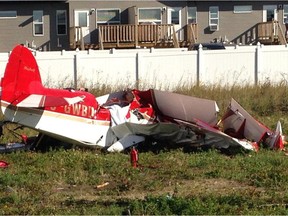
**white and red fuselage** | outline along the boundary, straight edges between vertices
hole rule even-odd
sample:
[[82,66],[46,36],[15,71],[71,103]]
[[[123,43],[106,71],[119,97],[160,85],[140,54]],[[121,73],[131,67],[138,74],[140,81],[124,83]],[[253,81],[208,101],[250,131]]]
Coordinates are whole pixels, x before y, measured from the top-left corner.
[[96,145],[101,146],[105,146],[106,133],[110,126],[110,114],[109,110],[99,106],[94,96],[88,92],[59,89],[53,89],[45,88],[42,83],[38,67],[34,57],[29,49],[19,45],[13,49],[6,67],[5,74],[1,81],[1,108],[6,120],[20,124],[37,130],[58,139],[72,143],[91,146]]

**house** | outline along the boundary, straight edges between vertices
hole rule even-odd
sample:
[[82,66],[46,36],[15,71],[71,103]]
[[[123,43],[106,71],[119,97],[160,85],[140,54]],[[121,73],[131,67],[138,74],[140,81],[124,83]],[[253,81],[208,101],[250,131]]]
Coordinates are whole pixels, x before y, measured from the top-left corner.
[[6,52],[11,50],[17,44],[24,44],[30,47],[42,50],[60,50],[69,48],[68,19],[69,6],[65,1],[57,0],[44,1],[39,0],[35,1],[14,0],[6,1],[0,0],[0,26],[1,30],[0,37],[0,52]]
[[66,50],[78,48],[85,49],[91,48],[95,49],[145,47],[189,47],[192,43],[222,42],[234,44],[254,44],[258,42],[266,44],[286,44],[286,22],[288,27],[288,1],[217,1],[213,0],[207,1],[202,0],[194,1],[189,0],[183,1],[161,0],[133,0],[128,1],[116,0],[40,0],[30,1],[18,0],[6,1],[0,0],[0,24],[1,28],[0,39],[0,52],[11,50],[14,44],[21,43],[40,50]]

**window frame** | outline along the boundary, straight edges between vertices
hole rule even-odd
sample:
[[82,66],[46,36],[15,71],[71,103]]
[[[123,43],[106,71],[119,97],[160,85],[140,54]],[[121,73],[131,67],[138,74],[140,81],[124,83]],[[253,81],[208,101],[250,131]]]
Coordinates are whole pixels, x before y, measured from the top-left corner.
[[[97,9],[96,12],[96,21],[97,25],[109,25],[120,24],[121,22],[121,9],[119,8],[105,8],[100,9]],[[99,11],[118,11],[119,15],[119,20],[117,21],[98,21],[98,15]]]
[[[65,10],[56,10],[56,29],[57,35],[67,35],[67,11]],[[65,17],[65,21],[63,23],[59,22],[58,15],[58,14],[63,13],[64,11]],[[65,33],[61,34],[63,33],[59,33],[59,29],[58,27],[60,26],[65,26]]]
[[[188,7],[187,12],[187,23],[190,24],[191,23],[196,24],[197,22],[197,7]],[[195,22],[189,22],[189,20],[193,20],[193,16],[189,16],[189,9],[195,9]]]
[[[173,7],[171,11],[171,24],[177,25],[181,25],[181,7]],[[175,15],[177,16],[174,16]]]
[[[44,14],[43,10],[33,10],[33,16],[32,15],[33,21],[33,36],[37,36],[36,37],[40,36],[44,36]],[[42,34],[36,34],[35,29],[36,31],[36,27],[35,27],[36,25],[42,25]],[[35,14],[34,13],[37,13],[40,12],[42,13],[41,20],[42,21],[35,21],[37,17],[34,17],[37,15]]]
[[[212,26],[216,26],[217,28],[213,31],[218,31],[219,29],[219,6],[210,6],[209,9],[209,24],[210,30]],[[212,14],[212,10],[217,10],[217,13],[215,13],[213,12]],[[210,22],[213,20],[217,20],[216,21],[217,24],[213,23],[215,22]],[[213,17],[213,14],[217,16],[215,17]]]
[[[283,4],[283,24],[288,24],[288,4]],[[286,11],[285,9],[286,7]]]
[[[146,7],[142,8],[138,8],[138,23],[149,23],[162,24],[162,10],[164,10],[160,7]],[[160,19],[140,19],[140,10],[159,10],[160,14]]]
[[[233,13],[238,14],[243,14],[252,13],[253,9],[252,5],[234,5],[233,12]],[[249,9],[247,11],[245,8],[245,7]]]
[[[15,10],[6,10],[8,11],[4,10],[0,10],[0,19],[13,19],[17,18],[17,11]],[[10,14],[8,13],[12,13],[12,16],[6,16],[4,15],[6,14]],[[4,16],[1,16],[1,12],[2,13]],[[14,14],[16,15],[13,15]]]

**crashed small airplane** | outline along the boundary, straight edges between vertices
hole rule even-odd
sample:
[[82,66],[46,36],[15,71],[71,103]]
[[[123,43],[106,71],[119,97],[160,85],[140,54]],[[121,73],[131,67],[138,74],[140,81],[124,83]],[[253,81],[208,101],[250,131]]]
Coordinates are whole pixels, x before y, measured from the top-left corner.
[[55,89],[43,87],[37,63],[31,51],[23,45],[17,45],[11,53],[1,83],[1,108],[6,122],[13,122],[37,130],[41,134],[69,144],[94,148],[98,147],[103,148],[111,152],[116,151],[121,151],[127,148],[143,142],[148,138],[156,142],[167,142],[175,144],[185,144],[195,146],[213,146],[217,148],[227,148],[236,146],[251,150],[257,150],[260,143],[269,148],[283,148],[283,139],[281,126],[279,123],[276,131],[272,131],[257,121],[234,100],[232,100],[224,117],[219,122],[217,115],[219,110],[216,101],[204,99],[168,92],[150,89],[145,91],[135,90],[121,91],[97,97],[88,92],[68,89]]

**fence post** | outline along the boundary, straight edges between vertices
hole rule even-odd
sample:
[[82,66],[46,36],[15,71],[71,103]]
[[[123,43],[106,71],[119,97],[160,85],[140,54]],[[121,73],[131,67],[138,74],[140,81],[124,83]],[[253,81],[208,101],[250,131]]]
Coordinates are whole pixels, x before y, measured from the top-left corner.
[[116,50],[115,48],[111,48],[109,51],[110,54],[115,54]]
[[197,58],[197,86],[201,85],[200,84],[200,76],[202,72],[202,68],[204,67],[203,64],[202,59],[203,53],[202,44],[200,44],[198,50],[197,55],[198,53]]
[[135,71],[135,80],[136,78],[135,87],[137,89],[139,89],[139,54],[137,51],[136,55],[136,59],[135,57],[136,61],[136,65],[135,63],[136,66]]
[[261,63],[262,65],[261,58],[262,60],[261,56],[261,52],[262,44],[261,46],[260,42],[257,43],[256,52],[255,67],[254,77],[255,81],[254,79],[254,84],[257,85],[259,81],[258,78],[259,78],[259,74],[261,71]]
[[77,47],[76,52],[74,55],[74,75],[73,73],[74,79],[74,89],[77,89],[77,84],[78,86],[77,82],[78,70],[79,54],[78,56],[79,49]]

